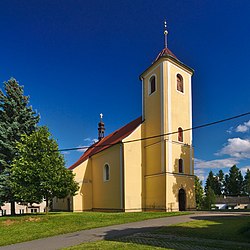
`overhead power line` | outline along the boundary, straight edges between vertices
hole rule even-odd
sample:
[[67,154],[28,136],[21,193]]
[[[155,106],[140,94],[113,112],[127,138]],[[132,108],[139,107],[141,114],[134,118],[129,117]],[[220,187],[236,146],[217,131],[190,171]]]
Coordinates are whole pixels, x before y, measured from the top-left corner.
[[[221,123],[240,118],[245,116],[250,115],[250,112],[246,112],[238,115],[223,119],[208,123],[207,123],[190,128],[184,129],[183,128],[183,132],[203,128]],[[112,143],[108,144],[108,143],[106,144],[98,145],[94,144],[90,146],[77,147],[71,148],[59,149],[58,151],[62,152],[67,151],[71,151],[82,150],[90,148],[94,148],[110,146],[117,144],[118,143]],[[151,136],[142,138],[135,139],[123,142],[124,143],[130,143],[140,141],[148,140],[161,137],[172,135],[178,133],[178,131],[173,131],[175,132],[170,132],[168,133]]]

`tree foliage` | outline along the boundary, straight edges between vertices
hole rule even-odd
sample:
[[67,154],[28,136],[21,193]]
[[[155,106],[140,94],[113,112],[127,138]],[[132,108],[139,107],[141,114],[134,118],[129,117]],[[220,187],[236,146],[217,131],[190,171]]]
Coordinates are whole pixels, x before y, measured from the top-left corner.
[[206,195],[204,198],[204,208],[209,209],[211,209],[212,205],[216,204],[215,203],[215,199],[216,197],[213,189],[209,186],[207,190]]
[[203,194],[204,196],[203,191],[202,182],[196,175],[195,177],[195,193],[196,205],[197,209],[201,209],[202,208],[203,200]]
[[74,195],[78,189],[78,185],[74,180],[73,172],[65,168],[65,164],[63,156],[58,150],[57,142],[54,140],[46,127],[41,127],[30,135],[23,135],[20,142],[18,142],[16,146],[18,155],[14,160],[11,170],[11,175],[12,187],[15,194],[15,198],[21,201],[31,203],[38,203],[45,199],[46,201],[46,206],[48,209],[48,201],[54,197],[63,198],[69,195]]
[[[29,106],[29,97],[24,95],[23,87],[19,85],[17,81],[13,77],[11,79],[4,83],[4,91],[0,89],[0,191],[0,202],[10,202],[14,204],[13,192],[11,188],[11,182],[10,178],[11,170],[11,165],[15,157],[17,152],[15,147],[16,141],[20,141],[21,135],[25,134],[29,135],[34,131],[39,120],[39,116],[33,110],[31,106]],[[14,214],[13,208],[11,213]]]
[[220,184],[218,175],[213,175],[215,174],[211,171],[210,171],[206,181],[205,188],[205,193],[207,193],[209,186],[214,191],[215,195],[221,195],[222,191],[221,185]]
[[244,194],[243,193],[243,177],[240,170],[239,169],[236,165],[234,165],[230,168],[228,177],[226,179],[226,183],[228,195],[236,196]]
[[243,186],[243,188],[244,194],[249,196],[250,194],[250,171],[248,168],[244,177]]

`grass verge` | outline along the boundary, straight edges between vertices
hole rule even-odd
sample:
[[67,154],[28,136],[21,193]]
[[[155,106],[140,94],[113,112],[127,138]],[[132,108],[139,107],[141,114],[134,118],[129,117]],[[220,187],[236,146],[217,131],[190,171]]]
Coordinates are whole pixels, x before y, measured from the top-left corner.
[[193,221],[169,226],[153,232],[144,234],[125,237],[111,241],[102,241],[83,244],[66,249],[68,250],[97,249],[107,250],[108,249],[143,249],[188,249],[225,249],[229,250],[244,249],[250,249],[250,223],[250,216],[244,216],[233,216],[219,217],[217,216]]
[[176,225],[172,225],[164,228],[157,232],[159,234],[172,234],[181,236],[196,237],[207,239],[224,240],[228,241],[245,242],[250,243],[250,216],[229,216],[223,217],[225,216],[219,217],[217,216],[210,219],[196,220],[186,223],[181,223]]
[[0,246],[23,242],[46,237],[82,230],[106,226],[126,223],[161,217],[173,216],[189,214],[185,212],[172,212],[167,213],[161,212],[152,212],[130,213],[110,213],[88,212],[81,213],[61,213],[37,214],[17,216],[0,217]]
[[[129,250],[151,250],[152,248],[152,246],[148,245],[144,245],[131,243],[127,243],[111,241],[97,241],[99,242],[87,243],[81,244],[81,245],[68,248],[65,249],[70,250],[86,250],[84,249],[93,250],[111,250],[115,249],[118,250],[122,249]],[[163,248],[159,247],[153,247],[153,249],[160,250],[162,250]],[[164,248],[166,250],[169,250],[174,248]]]

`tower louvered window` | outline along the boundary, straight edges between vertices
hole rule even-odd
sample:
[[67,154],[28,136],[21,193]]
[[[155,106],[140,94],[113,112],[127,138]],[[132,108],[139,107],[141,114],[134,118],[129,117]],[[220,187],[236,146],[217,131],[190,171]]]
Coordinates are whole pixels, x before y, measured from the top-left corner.
[[150,95],[156,91],[156,80],[155,76],[153,76],[151,77],[149,83],[150,81],[149,86],[149,95]]
[[184,92],[183,89],[183,77],[179,74],[177,74],[177,90],[183,93]]

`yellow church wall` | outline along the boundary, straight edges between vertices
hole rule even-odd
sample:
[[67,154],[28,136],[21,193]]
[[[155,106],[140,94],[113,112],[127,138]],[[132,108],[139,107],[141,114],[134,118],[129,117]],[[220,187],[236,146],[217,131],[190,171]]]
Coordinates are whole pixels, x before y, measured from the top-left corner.
[[145,174],[148,175],[157,174],[161,173],[161,144],[159,141],[158,143],[146,146],[145,147],[145,159],[147,164],[146,165]]
[[[98,153],[92,157],[92,174],[94,177],[92,182],[93,190],[93,210],[118,210],[123,209],[123,202],[121,193],[122,193],[121,185],[120,158],[120,144],[118,144]],[[107,181],[104,180],[104,168],[105,164],[108,164],[110,168],[110,179]]]
[[166,206],[166,179],[165,174],[166,173],[154,176],[147,176],[145,179],[145,206],[146,210],[165,210]]
[[183,173],[188,174],[192,174],[192,172],[190,172],[190,162],[193,163],[190,160],[190,146],[178,143],[172,143],[172,150],[173,168],[173,172],[178,173],[179,171],[179,159],[182,159],[183,161]]
[[[191,104],[190,106],[191,101],[190,99],[191,95],[190,90],[191,92],[190,86],[191,74],[169,62],[168,63],[170,77],[171,91],[171,123],[172,131],[178,131],[179,126],[183,129],[185,129],[190,128],[191,122]],[[177,74],[179,74],[183,77],[183,81],[184,91],[183,93],[177,90]],[[191,144],[191,139],[190,135],[191,131],[187,131],[183,133],[183,143]],[[178,141],[178,135],[177,133],[173,135],[172,136],[172,140],[177,141]]]
[[[161,89],[160,83],[161,81],[160,70],[160,66],[154,69],[154,70],[150,72],[144,80],[144,99],[145,107],[144,105],[145,123],[145,131],[142,132],[144,132],[146,137],[157,135],[159,135],[161,131],[161,113],[157,111],[159,111],[161,107],[161,97],[160,93]],[[149,94],[149,81],[152,76],[156,76],[156,91],[151,94]],[[153,140],[148,140],[144,143],[148,144],[152,144],[157,140],[151,139]]]
[[194,176],[185,175],[181,174],[167,174],[167,183],[166,188],[168,191],[167,199],[166,204],[166,211],[178,211],[179,209],[178,195],[180,189],[184,189],[186,194],[186,209],[189,210],[194,210],[196,207],[195,203],[194,188]]
[[91,159],[88,159],[72,170],[75,175],[75,181],[80,184],[78,185],[80,186],[79,190],[75,196],[73,198],[73,211],[77,212],[78,211],[92,210],[92,176],[91,163]]
[[[143,79],[144,85],[144,95],[143,93],[144,101],[144,112],[145,120],[142,132],[142,136],[145,138],[161,134],[161,65],[154,67],[149,73],[148,71],[144,81]],[[145,162],[146,162],[145,167],[145,175],[158,174],[162,172],[161,167],[161,137],[156,137],[158,138],[148,139],[143,142]],[[156,76],[156,90],[153,94],[149,94],[149,83],[152,76]]]
[[142,149],[141,151],[142,146],[142,142],[138,141],[130,143],[125,143],[128,141],[137,139],[141,137],[141,125],[135,131],[126,138],[123,142],[125,142],[123,145],[124,159],[123,161],[124,165],[124,205],[125,211],[131,212],[134,211],[141,211],[142,205]]

